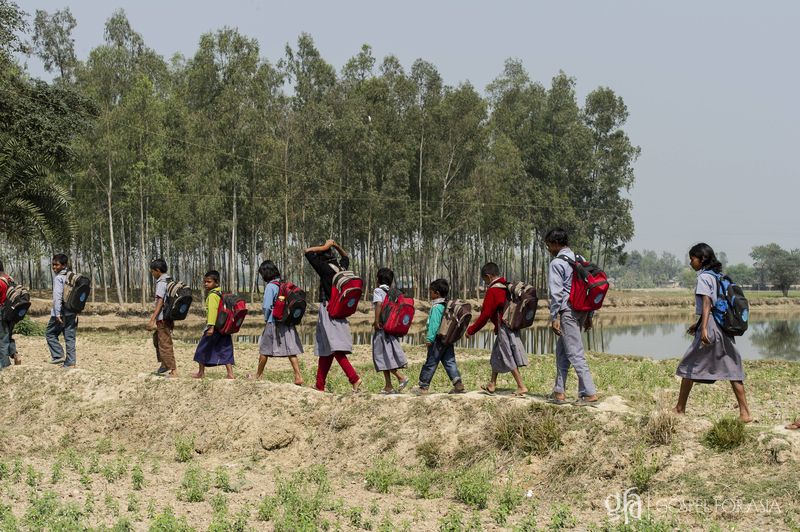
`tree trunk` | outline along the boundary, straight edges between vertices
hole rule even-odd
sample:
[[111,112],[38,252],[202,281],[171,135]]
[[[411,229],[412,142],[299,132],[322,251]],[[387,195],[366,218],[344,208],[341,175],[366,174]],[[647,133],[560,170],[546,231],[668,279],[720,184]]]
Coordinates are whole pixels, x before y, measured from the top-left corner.
[[122,289],[116,253],[114,234],[112,208],[112,187],[113,183],[112,176],[112,166],[110,154],[107,158],[108,175],[107,204],[109,224],[110,246],[111,250],[113,269],[115,279],[117,294],[117,298],[120,305],[123,305]]
[[237,268],[236,259],[236,251],[237,247],[236,243],[237,237],[237,227],[238,223],[237,214],[237,189],[234,183],[233,194],[232,225],[231,236],[231,243],[229,263],[229,290],[234,292],[238,291],[236,284],[236,272]]

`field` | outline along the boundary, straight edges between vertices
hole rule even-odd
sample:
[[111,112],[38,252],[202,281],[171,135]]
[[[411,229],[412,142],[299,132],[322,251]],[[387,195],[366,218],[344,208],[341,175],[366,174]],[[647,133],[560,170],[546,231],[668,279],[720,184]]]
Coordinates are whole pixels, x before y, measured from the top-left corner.
[[[353,358],[367,392],[352,396],[339,368],[331,370],[331,394],[292,385],[288,361],[271,360],[262,383],[243,378],[256,367],[257,346],[237,344],[237,381],[225,381],[218,369],[203,381],[191,380],[193,344],[176,342],[181,379],[167,380],[149,375],[156,365],[147,333],[85,332],[79,335],[78,370],[67,371],[47,365],[43,337],[17,337],[25,364],[0,372],[0,396],[6,409],[0,429],[0,529],[5,530],[443,530],[545,530],[800,529],[799,438],[781,427],[800,411],[800,363],[758,361],[746,363],[748,394],[757,423],[746,427],[734,422],[735,400],[723,384],[696,387],[686,417],[676,418],[669,411],[676,397],[675,362],[599,355],[589,357],[603,403],[597,408],[555,407],[543,402],[553,378],[553,356],[534,357],[523,373],[531,398],[512,399],[512,379],[501,380],[502,392],[493,398],[474,392],[459,396],[446,395],[449,384],[440,368],[428,397],[376,395],[383,381],[373,370],[367,346],[358,346]],[[488,377],[488,352],[459,349],[458,358],[467,389],[474,390]],[[415,380],[425,353],[410,347],[408,374]],[[301,359],[306,383],[311,384],[316,361],[309,349]]]

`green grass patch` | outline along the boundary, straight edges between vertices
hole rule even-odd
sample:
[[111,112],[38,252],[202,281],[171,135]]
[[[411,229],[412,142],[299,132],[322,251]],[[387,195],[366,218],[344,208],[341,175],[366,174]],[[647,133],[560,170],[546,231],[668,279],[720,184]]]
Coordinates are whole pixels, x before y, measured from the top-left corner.
[[455,499],[476,510],[482,510],[488,507],[489,494],[492,492],[492,486],[490,480],[490,475],[486,468],[481,466],[475,466],[461,472],[455,481]]
[[705,434],[703,438],[703,443],[709,447],[720,452],[730,450],[741,446],[747,439],[745,424],[738,418],[727,416],[716,421],[710,429]]

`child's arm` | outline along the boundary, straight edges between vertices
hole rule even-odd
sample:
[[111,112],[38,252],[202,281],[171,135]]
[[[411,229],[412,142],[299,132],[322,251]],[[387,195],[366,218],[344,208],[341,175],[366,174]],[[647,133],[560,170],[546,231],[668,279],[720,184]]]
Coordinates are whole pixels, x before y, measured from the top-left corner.
[[373,303],[374,309],[374,317],[373,328],[377,330],[381,328],[380,323],[381,303]]
[[704,345],[710,345],[711,341],[708,335],[708,331],[707,327],[712,306],[711,299],[708,295],[702,295],[703,302],[703,306],[700,326],[701,328],[701,343]]
[[331,240],[330,242],[332,242],[332,247],[334,247],[340,256],[344,258],[344,257],[348,257],[348,255],[346,251],[337,243],[336,242]]
[[214,335],[213,334],[219,312],[219,303],[221,299],[220,295],[216,292],[211,291],[209,294],[206,301],[207,307],[207,325],[205,333],[208,336]]
[[429,346],[435,341],[439,328],[440,328],[444,309],[444,305],[436,304],[431,309],[428,322],[428,327],[426,337],[426,345]]
[[489,288],[486,293],[483,303],[481,312],[477,320],[467,329],[467,337],[472,336],[484,327],[497,310],[499,306],[505,302],[505,293],[501,289],[495,288]]
[[156,319],[160,312],[163,306],[163,300],[161,297],[157,297],[155,307],[150,319],[146,327],[147,330],[154,330],[156,327]]
[[278,294],[278,287],[274,283],[270,282],[265,289],[264,294],[264,299],[262,305],[265,323],[266,321],[267,323],[271,315],[275,300]]
[[318,253],[324,251],[326,251],[332,247],[335,243],[332,239],[328,239],[325,244],[320,246],[316,246],[310,247],[305,249],[305,253]]

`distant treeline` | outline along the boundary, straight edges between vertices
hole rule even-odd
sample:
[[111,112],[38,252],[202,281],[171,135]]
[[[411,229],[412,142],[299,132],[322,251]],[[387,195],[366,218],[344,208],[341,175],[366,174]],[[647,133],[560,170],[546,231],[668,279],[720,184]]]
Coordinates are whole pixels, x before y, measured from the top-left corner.
[[[419,59],[407,70],[393,55],[378,60],[366,44],[337,72],[305,33],[271,62],[260,55],[258,42],[229,27],[202,35],[194,55],[164,58],[151,49],[119,10],[107,20],[104,40],[84,58],[76,58],[71,35],[76,23],[69,10],[27,16],[11,2],[2,0],[0,72],[0,186],[20,201],[0,216],[0,254],[29,285],[46,286],[51,276],[39,263],[55,250],[70,254],[76,268],[93,276],[99,297],[143,301],[149,290],[148,262],[163,255],[175,275],[193,283],[211,266],[224,272],[226,289],[253,291],[258,263],[267,257],[277,261],[286,276],[309,287],[317,285],[303,261],[302,249],[333,237],[352,253],[354,269],[371,283],[378,265],[392,266],[399,282],[420,297],[432,278],[449,277],[456,295],[473,295],[479,281],[478,269],[487,260],[497,261],[508,275],[544,285],[547,256],[541,236],[554,225],[568,229],[576,249],[600,264],[614,264],[634,231],[627,192],[634,182],[633,164],[640,152],[623,129],[629,113],[621,97],[605,86],[591,91],[583,102],[576,100],[575,79],[561,72],[546,85],[533,80],[518,60],[508,60],[498,77],[481,92],[467,82],[448,86],[432,63]],[[37,54],[55,77],[51,84],[30,78],[14,54]]]

